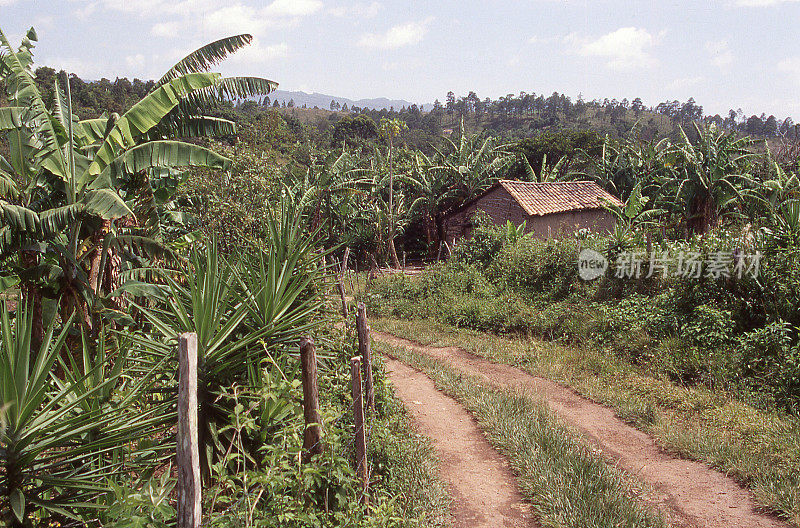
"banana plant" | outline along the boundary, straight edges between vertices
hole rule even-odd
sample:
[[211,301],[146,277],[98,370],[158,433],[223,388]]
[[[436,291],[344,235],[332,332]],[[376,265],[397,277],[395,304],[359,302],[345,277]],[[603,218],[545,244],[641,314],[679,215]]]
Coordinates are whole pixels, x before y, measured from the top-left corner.
[[564,168],[568,160],[566,155],[562,156],[554,165],[548,165],[546,153],[543,157],[540,170],[536,173],[525,155],[519,154],[519,160],[526,175],[527,181],[537,182],[541,183],[546,182],[553,182],[562,180],[566,176]]
[[627,239],[638,229],[654,225],[654,219],[661,215],[665,214],[666,210],[655,208],[646,208],[650,201],[649,197],[643,195],[641,183],[637,183],[634,187],[631,193],[622,205],[606,201],[603,205],[604,209],[612,213],[617,220],[612,235],[618,247],[624,247]]
[[632,193],[637,184],[641,185],[642,193],[656,200],[664,191],[664,184],[671,184],[674,179],[672,168],[675,162],[672,158],[673,148],[668,139],[646,142],[641,140],[634,129],[630,136],[617,140],[606,135],[599,156],[595,157],[585,150],[579,149],[580,153],[588,162],[588,170],[584,173],[579,173],[574,175],[595,180],[600,185],[614,195],[624,200]]
[[510,153],[509,145],[503,144],[496,144],[494,138],[489,137],[481,141],[477,135],[468,135],[462,119],[458,144],[445,137],[446,150],[436,150],[438,162],[447,171],[448,177],[457,193],[459,199],[463,202],[475,197],[505,175],[517,158]]
[[417,152],[412,161],[411,172],[407,180],[410,186],[414,190],[416,197],[409,208],[411,217],[417,216],[421,218],[429,248],[433,249],[440,238],[440,225],[442,216],[448,205],[455,203],[457,199],[457,192],[451,185],[446,168],[438,164],[423,153]]
[[506,224],[504,238],[506,243],[512,245],[516,243],[520,240],[525,236],[526,225],[526,221],[524,221],[518,226],[509,220]]
[[292,197],[298,209],[309,218],[311,230],[323,232],[327,235],[326,246],[332,246],[336,237],[346,231],[350,220],[357,214],[358,200],[369,192],[368,169],[362,166],[358,157],[346,151],[332,153],[321,160],[316,160],[301,176],[289,171],[283,181],[285,192]]
[[226,170],[231,161],[207,149],[178,139],[187,136],[234,132],[233,123],[203,115],[203,111],[225,98],[238,98],[271,91],[277,84],[262,78],[227,78],[205,71],[252,40],[249,34],[229,37],[200,48],[171,68],[145,97],[125,113],[81,122],[73,115],[68,78],[62,85],[56,80],[54,109],[47,109],[30,72],[35,31],[29,31],[19,49],[15,50],[0,30],[0,71],[10,105],[0,111],[0,130],[8,135],[12,161],[0,160],[0,257],[20,251],[18,270],[24,296],[41,296],[41,287],[51,287],[50,297],[62,299],[61,312],[64,317],[78,310],[80,323],[96,335],[102,318],[119,316],[119,304],[107,297],[120,286],[118,280],[124,270],[123,256],[131,264],[156,255],[146,253],[151,248],[165,255],[162,241],[152,236],[158,232],[153,226],[139,224],[150,211],[136,206],[143,203],[152,205],[154,192],[149,176],[164,168],[197,167]]
[[676,145],[673,153],[678,185],[675,195],[677,202],[682,204],[689,233],[702,234],[717,226],[723,211],[734,209],[741,204],[748,191],[747,187],[754,187],[752,176],[749,173],[751,160],[756,156],[750,149],[752,142],[749,138],[737,138],[734,133],[725,133],[712,126],[703,128],[694,123],[697,140],[692,142],[681,127],[682,142]]

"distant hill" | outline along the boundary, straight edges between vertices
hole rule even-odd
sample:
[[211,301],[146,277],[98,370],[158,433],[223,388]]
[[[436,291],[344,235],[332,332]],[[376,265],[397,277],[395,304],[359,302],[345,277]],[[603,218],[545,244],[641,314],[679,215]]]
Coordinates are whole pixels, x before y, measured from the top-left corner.
[[[397,111],[404,107],[408,107],[415,103],[404,100],[393,100],[386,98],[378,98],[354,100],[342,97],[316,93],[309,94],[301,91],[290,91],[278,90],[269,94],[270,100],[273,101],[277,100],[282,104],[293,100],[296,107],[301,107],[305,105],[309,108],[317,107],[321,109],[330,109],[330,104],[332,99],[341,105],[347,104],[348,108],[355,106],[361,108],[365,108],[378,110],[394,108]],[[433,105],[424,105],[424,109],[427,110]],[[418,106],[423,106],[418,103]]]

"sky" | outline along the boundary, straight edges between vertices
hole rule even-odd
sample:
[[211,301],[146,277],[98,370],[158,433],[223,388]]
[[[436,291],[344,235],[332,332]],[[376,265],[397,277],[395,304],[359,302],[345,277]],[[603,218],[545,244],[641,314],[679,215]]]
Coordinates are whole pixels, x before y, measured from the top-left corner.
[[0,29],[16,44],[30,25],[36,28],[39,38],[35,54],[37,64],[63,68],[88,80],[120,77],[157,78],[179,59],[203,44],[233,34],[252,33],[253,43],[216,68],[224,74],[262,76],[280,83],[280,89],[322,93],[354,99],[385,97],[424,103],[443,100],[450,89],[460,96],[474,90],[481,98],[524,92],[549,95],[555,91],[576,98],[642,99],[649,107],[663,101],[693,98],[711,115],[741,108],[745,113],[800,117],[800,42],[794,30],[800,16],[800,0],[627,1],[605,0],[394,1],[389,0],[0,0]]

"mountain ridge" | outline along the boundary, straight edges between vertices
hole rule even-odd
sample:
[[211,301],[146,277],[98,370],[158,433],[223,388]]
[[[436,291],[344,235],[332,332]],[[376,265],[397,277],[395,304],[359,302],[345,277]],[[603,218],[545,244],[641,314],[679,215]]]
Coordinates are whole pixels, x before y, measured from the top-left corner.
[[431,104],[420,104],[401,99],[391,99],[384,97],[359,99],[355,100],[349,98],[319,93],[315,92],[311,93],[300,91],[277,90],[269,94],[270,101],[278,101],[282,104],[293,100],[295,105],[299,107],[305,105],[310,108],[317,107],[324,109],[330,109],[330,104],[332,100],[341,105],[347,104],[348,108],[357,107],[378,110],[394,108],[396,110],[416,104],[424,110],[428,110],[434,106]]

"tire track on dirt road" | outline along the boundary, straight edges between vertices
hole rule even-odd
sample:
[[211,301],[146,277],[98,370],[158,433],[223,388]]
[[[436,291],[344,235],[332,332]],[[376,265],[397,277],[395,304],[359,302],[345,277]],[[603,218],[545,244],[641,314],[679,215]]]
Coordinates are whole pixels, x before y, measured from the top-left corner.
[[385,363],[388,377],[397,395],[406,405],[419,432],[430,438],[440,462],[440,478],[447,483],[453,502],[451,509],[455,528],[517,528],[537,526],[531,513],[520,492],[514,476],[505,459],[494,450],[471,415],[456,401],[438,391],[430,378],[398,361],[386,358]]

